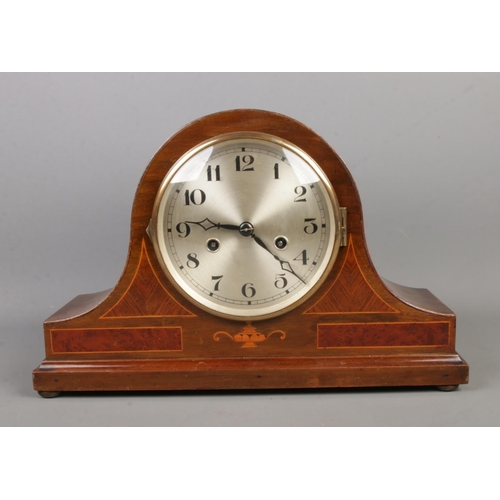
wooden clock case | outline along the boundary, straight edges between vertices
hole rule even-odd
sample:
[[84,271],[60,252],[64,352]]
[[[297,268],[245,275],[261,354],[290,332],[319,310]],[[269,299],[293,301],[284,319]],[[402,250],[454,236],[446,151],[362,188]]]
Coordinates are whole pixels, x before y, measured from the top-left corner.
[[[45,397],[53,397],[64,391],[113,391],[365,387],[374,386],[435,386],[448,391],[468,382],[468,366],[455,350],[456,318],[454,313],[427,290],[404,287],[385,280],[378,275],[371,261],[366,245],[360,199],[351,175],[342,161],[326,142],[310,129],[286,116],[260,110],[232,110],[206,116],[190,124],[171,137],[152,159],[139,184],[133,204],[129,250],[124,272],[112,290],[78,296],[46,320],[44,326],[46,358],[33,373],[34,389]],[[331,272],[316,293],[298,307],[283,315],[266,320],[247,322],[217,317],[199,308],[181,295],[163,273],[147,231],[156,194],[167,172],[184,153],[203,141],[215,136],[236,131],[256,131],[284,138],[308,153],[324,170],[335,190],[341,207],[347,208],[346,237]]]

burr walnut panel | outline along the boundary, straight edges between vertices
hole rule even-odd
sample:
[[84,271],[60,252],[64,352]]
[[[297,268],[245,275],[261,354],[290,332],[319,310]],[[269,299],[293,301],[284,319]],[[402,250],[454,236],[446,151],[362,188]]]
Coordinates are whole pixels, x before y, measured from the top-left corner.
[[390,347],[413,346],[419,347],[424,346],[440,346],[449,344],[450,322],[436,322],[434,323],[351,323],[321,324],[317,326],[318,348],[349,347]]
[[91,329],[71,329],[51,330],[52,351],[57,354],[64,353],[101,353],[147,351],[153,352],[170,351],[182,351],[182,329],[178,327],[167,327],[165,328],[139,328]]

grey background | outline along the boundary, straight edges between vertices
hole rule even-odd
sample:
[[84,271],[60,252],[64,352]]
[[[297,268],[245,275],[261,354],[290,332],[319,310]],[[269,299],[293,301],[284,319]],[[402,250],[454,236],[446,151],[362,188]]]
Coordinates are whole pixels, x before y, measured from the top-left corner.
[[[187,74],[0,74],[0,424],[4,426],[104,426],[108,425],[215,426],[496,426],[500,425],[499,323],[500,240],[499,227],[500,211],[499,186],[500,74],[272,74],[191,73]],[[69,395],[46,401],[33,392],[30,373],[44,358],[42,321],[76,295],[114,287],[122,271],[127,253],[131,207],[138,181],[153,154],[175,131],[196,118],[220,110],[243,107],[266,109],[289,115],[315,130],[340,153],[355,179],[363,201],[368,247],[379,274],[402,285],[428,288],[458,314],[457,349],[470,365],[471,382],[451,394],[425,389],[239,392],[219,393]]]

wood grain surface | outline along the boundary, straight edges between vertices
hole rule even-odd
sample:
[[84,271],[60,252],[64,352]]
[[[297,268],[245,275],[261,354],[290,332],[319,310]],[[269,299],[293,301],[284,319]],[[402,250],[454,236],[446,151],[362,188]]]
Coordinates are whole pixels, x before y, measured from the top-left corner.
[[[286,116],[260,110],[231,110],[203,117],[178,131],[154,156],[140,181],[133,204],[128,257],[123,274],[113,290],[76,297],[44,322],[46,358],[33,373],[34,389],[47,394],[69,391],[219,389],[436,385],[449,386],[468,383],[468,365],[455,351],[455,314],[427,290],[408,288],[383,280],[375,270],[366,246],[361,205],[355,184],[345,164],[324,140],[307,127]],[[157,191],[167,172],[182,155],[202,141],[225,133],[254,131],[282,137],[305,151],[321,166],[333,186],[341,206],[347,208],[348,245],[341,248],[333,268],[317,292],[298,307],[281,316],[251,323],[215,317],[184,298],[162,272],[147,232]],[[246,334],[254,339],[251,346],[238,341]],[[253,329],[251,335],[243,329],[247,323]]]

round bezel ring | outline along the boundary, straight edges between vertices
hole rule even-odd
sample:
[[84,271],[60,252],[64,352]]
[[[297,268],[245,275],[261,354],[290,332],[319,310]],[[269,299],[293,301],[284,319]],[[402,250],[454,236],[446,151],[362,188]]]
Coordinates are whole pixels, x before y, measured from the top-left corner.
[[[177,160],[167,173],[161,184],[155,199],[151,221],[148,230],[160,265],[165,274],[176,290],[194,304],[204,310],[217,316],[244,321],[266,319],[284,314],[304,303],[322,285],[332,268],[338,253],[340,245],[340,213],[339,204],[334,190],[327,176],[315,161],[306,153],[288,141],[273,135],[250,131],[224,134],[214,137],[199,144],[187,152]],[[317,175],[327,195],[331,212],[331,226],[334,233],[332,243],[323,260],[327,260],[321,275],[315,278],[312,285],[297,295],[293,295],[288,303],[275,305],[267,311],[252,310],[243,308],[235,312],[235,308],[230,309],[207,299],[201,295],[194,292],[181,280],[177,278],[173,263],[169,259],[164,240],[162,243],[163,230],[161,226],[163,219],[160,208],[165,199],[165,194],[176,175],[189,160],[205,149],[225,142],[236,141],[261,141],[276,146],[286,148],[302,159]]]

